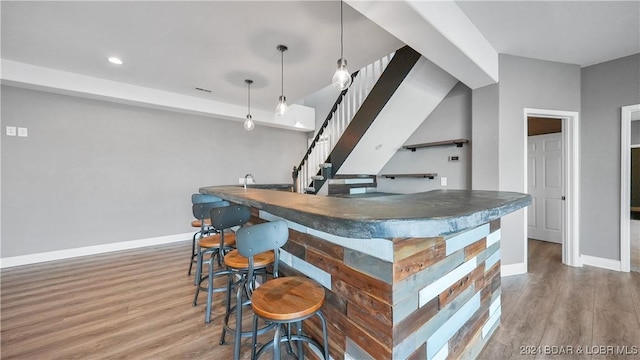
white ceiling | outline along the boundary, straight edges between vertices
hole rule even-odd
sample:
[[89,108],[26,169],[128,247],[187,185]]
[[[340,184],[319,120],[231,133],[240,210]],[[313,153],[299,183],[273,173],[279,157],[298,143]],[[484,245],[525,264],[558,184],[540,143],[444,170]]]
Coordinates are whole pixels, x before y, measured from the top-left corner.
[[[239,105],[246,105],[246,78],[253,78],[252,106],[272,111],[280,93],[280,55],[275,45],[286,44],[290,50],[284,54],[284,92],[291,104],[329,85],[339,53],[339,1],[302,1],[100,2],[25,2],[1,1],[1,57],[5,59]],[[561,1],[494,1],[459,1],[455,2],[498,53],[577,64],[585,66],[640,52],[640,1],[623,2]],[[345,55],[352,71],[401,47],[400,41],[345,4]],[[105,61],[108,56],[120,56],[125,65],[117,66]],[[195,86],[210,89],[211,94],[195,91]]]
[[[1,2],[2,58],[117,81],[183,94],[207,98],[238,105],[247,105],[247,88],[244,79],[252,79],[252,107],[274,110],[281,91],[281,53],[275,48],[279,43],[290,47],[284,54],[284,93],[291,104],[330,84],[340,52],[340,3],[334,1],[304,2],[262,1],[148,2]],[[345,53],[350,69],[357,69],[396,50],[402,43],[345,4],[344,9],[344,25]],[[125,64],[119,67],[107,62],[108,56],[119,56]],[[195,86],[210,89],[210,94],[194,90]]]
[[498,53],[587,66],[640,52],[640,1],[633,1],[456,1],[457,5],[476,26]]

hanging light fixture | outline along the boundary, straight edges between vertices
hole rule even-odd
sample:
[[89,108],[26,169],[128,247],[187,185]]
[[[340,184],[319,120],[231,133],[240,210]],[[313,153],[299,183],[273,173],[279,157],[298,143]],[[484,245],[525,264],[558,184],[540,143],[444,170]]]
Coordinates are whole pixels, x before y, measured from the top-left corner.
[[283,56],[284,52],[288,50],[288,47],[284,45],[277,45],[277,49],[281,52],[281,95],[280,95],[278,100],[278,104],[276,108],[276,114],[280,116],[284,115],[288,109],[288,106],[286,101],[286,97],[284,96],[283,85]]
[[343,1],[341,0],[340,3],[340,44],[341,48],[340,57],[337,62],[337,68],[332,80],[333,85],[340,91],[347,89],[351,83],[352,80],[349,72],[347,68],[347,61],[343,55]]
[[244,124],[244,128],[248,131],[252,131],[255,127],[255,123],[252,118],[250,108],[250,87],[254,80],[246,79],[245,82],[248,86],[248,113],[245,120]]

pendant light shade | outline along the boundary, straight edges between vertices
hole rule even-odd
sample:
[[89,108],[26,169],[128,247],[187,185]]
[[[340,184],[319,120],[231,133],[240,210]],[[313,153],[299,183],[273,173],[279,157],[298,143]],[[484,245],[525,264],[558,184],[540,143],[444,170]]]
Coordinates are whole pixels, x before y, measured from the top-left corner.
[[279,116],[283,116],[288,109],[286,98],[284,95],[283,86],[283,56],[284,52],[288,50],[288,47],[284,45],[278,45],[277,48],[281,53],[281,94],[278,99],[278,103],[276,107],[276,114]]
[[333,85],[340,91],[347,89],[350,85],[352,81],[351,76],[347,68],[347,61],[343,55],[343,1],[341,0],[340,5],[340,35],[341,33],[340,44],[341,49],[340,53],[340,57],[337,62],[337,68],[332,80]]
[[248,86],[248,113],[244,122],[244,128],[248,131],[252,131],[255,127],[255,123],[252,118],[250,108],[250,87],[253,82],[252,80],[246,78],[245,82]]
[[278,103],[276,107],[276,114],[280,116],[283,116],[286,112],[288,110],[288,106],[286,101],[286,97],[282,95],[279,97]]
[[341,91],[347,89],[350,85],[352,80],[349,72],[347,68],[347,62],[345,58],[340,58],[337,62],[337,68],[332,80],[332,82],[337,89]]

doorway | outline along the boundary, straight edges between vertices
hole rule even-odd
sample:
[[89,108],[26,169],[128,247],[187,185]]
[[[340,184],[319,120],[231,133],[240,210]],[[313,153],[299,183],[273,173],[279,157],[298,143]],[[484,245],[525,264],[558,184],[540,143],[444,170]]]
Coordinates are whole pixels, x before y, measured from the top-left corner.
[[[620,239],[621,271],[629,272],[631,270],[640,272],[640,221],[632,218],[640,218],[640,204],[634,203],[638,201],[636,192],[640,190],[640,185],[634,184],[637,180],[632,181],[632,168],[637,170],[640,164],[632,164],[633,158],[632,153],[637,153],[640,148],[640,104],[626,106],[621,108],[621,184]],[[634,196],[632,200],[632,192]]]
[[527,223],[527,238],[532,239],[562,244],[563,219],[562,215],[563,187],[563,174],[562,167],[563,161],[562,120],[558,118],[550,118],[528,117],[527,181],[528,186],[527,191],[532,197],[532,202],[529,208]]
[[[537,200],[538,204],[526,209],[528,222],[534,217],[549,230],[553,230],[556,241],[562,243],[562,263],[571,266],[582,266],[579,250],[579,129],[579,112],[524,108],[525,130],[524,134],[527,146],[525,150],[525,188],[529,190],[529,183],[534,181],[547,182],[555,193],[549,193]],[[538,156],[537,160],[529,159],[529,118],[535,118],[533,122],[546,120],[554,126],[556,135],[543,134],[549,138],[547,149],[549,153]],[[552,176],[546,179],[542,177],[535,180],[532,176],[536,175],[533,166],[538,167],[538,173],[544,176],[544,159],[548,155],[549,161],[546,167],[555,171]],[[526,263],[528,257],[527,243],[524,243],[524,258]],[[540,140],[538,147],[544,149],[546,145]],[[545,207],[545,212],[538,211],[541,207]],[[556,131],[559,125],[561,131]]]

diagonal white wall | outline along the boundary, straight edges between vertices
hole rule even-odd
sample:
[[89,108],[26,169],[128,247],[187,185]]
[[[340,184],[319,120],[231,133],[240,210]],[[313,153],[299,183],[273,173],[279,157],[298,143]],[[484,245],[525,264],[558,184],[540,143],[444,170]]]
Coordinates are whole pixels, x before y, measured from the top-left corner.
[[383,109],[339,170],[337,174],[378,174],[383,167],[445,97],[456,84],[459,81],[425,58],[421,57]]
[[430,1],[417,0],[371,1],[345,0],[350,6],[417,51],[457,78],[469,87],[474,89],[489,85],[497,82],[499,78],[498,63],[498,53],[453,0]]

